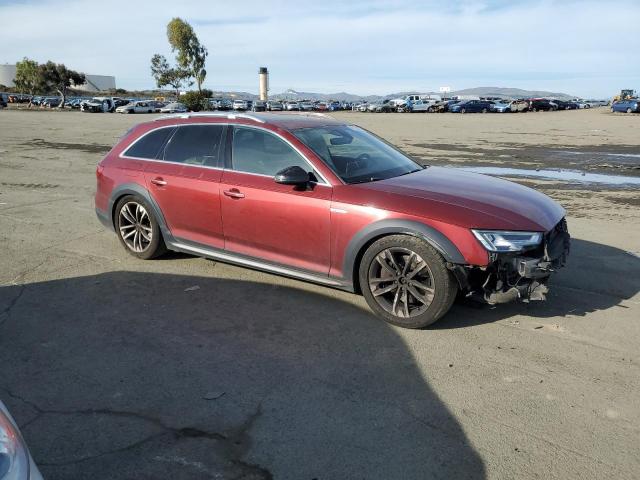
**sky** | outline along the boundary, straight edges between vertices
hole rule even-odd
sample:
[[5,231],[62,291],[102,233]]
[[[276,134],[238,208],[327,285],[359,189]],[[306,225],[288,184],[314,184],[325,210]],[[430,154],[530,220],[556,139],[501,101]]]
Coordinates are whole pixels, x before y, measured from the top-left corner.
[[258,67],[267,66],[270,72],[270,93],[278,93],[290,88],[298,91],[332,93],[344,91],[360,95],[385,94],[403,91],[437,91],[440,86],[450,86],[453,90],[483,86],[511,87],[567,93],[585,97],[610,98],[622,88],[640,89],[640,36],[637,25],[640,14],[640,0],[581,1],[573,0],[395,0],[197,1],[131,0],[87,1],[71,0],[0,0],[0,63],[14,63],[26,56],[41,62],[52,60],[88,74],[115,75],[117,87],[137,90],[156,87],[149,68],[151,55],[158,52],[174,60],[166,38],[166,24],[177,15],[190,23],[209,52],[205,88],[258,92]]

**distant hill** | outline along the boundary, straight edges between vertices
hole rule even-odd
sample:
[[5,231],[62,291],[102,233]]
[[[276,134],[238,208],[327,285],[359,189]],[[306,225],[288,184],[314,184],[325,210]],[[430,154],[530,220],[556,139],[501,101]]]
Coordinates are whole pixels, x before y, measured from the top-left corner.
[[[420,93],[425,94],[438,94],[438,92],[420,91],[406,91],[382,95],[357,95],[344,92],[340,92],[328,94],[309,92],[301,92],[291,89],[279,94],[273,94],[269,97],[276,99],[312,99],[324,101],[332,100],[353,102],[367,100],[365,101],[373,102],[385,99],[400,98],[410,94]],[[450,95],[475,95],[485,97],[529,98],[534,97],[551,97],[561,99],[571,99],[576,97],[570,94],[554,92],[533,90],[525,90],[516,88],[494,87],[476,87],[474,88],[464,89],[450,92]]]
[[452,93],[452,95],[474,95],[486,97],[499,97],[522,98],[551,97],[561,99],[569,99],[576,98],[575,96],[564,93],[532,90],[525,90],[517,88],[495,87],[477,87],[468,89],[458,90]]
[[[275,100],[308,100],[331,101],[359,102],[363,101],[376,102],[386,99],[402,98],[411,94],[439,94],[438,92],[417,90],[396,92],[384,95],[358,95],[345,92],[339,92],[326,94],[322,93],[297,91],[293,89],[288,89],[281,93],[270,93],[269,98]],[[474,87],[450,92],[450,95],[475,95],[485,97],[527,98],[538,97],[549,97],[561,99],[571,99],[575,96],[564,93],[501,87]],[[213,91],[213,98],[237,98],[253,100],[258,99],[258,95],[252,93],[239,91]],[[143,92],[146,96],[166,93],[170,97],[172,92],[162,91]],[[140,94],[142,92],[130,92]]]

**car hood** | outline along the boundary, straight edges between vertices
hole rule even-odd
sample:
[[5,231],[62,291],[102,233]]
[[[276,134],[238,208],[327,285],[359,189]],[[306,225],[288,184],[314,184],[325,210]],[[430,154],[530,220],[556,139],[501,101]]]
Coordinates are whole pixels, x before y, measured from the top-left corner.
[[564,216],[566,212],[560,205],[545,195],[533,189],[505,180],[485,175],[463,171],[453,168],[429,167],[417,172],[380,181],[358,184],[357,187],[369,190],[370,194],[364,198],[372,198],[376,207],[422,216],[470,228],[476,228],[533,231],[547,231],[553,228]]

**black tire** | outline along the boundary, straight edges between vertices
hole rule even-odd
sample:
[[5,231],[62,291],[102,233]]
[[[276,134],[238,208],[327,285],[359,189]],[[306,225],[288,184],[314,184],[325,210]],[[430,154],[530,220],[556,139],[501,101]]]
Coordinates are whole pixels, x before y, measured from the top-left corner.
[[483,108],[481,113],[486,114],[487,113],[487,109],[485,108]]
[[133,114],[135,113],[133,109],[131,109],[126,112],[129,114]]
[[461,114],[465,114],[466,113],[466,109],[462,108],[460,111]]
[[[119,200],[114,211],[114,222],[116,233],[120,242],[128,253],[137,258],[147,260],[159,257],[167,251],[165,244],[163,240],[160,228],[152,209],[148,203],[139,196],[131,195],[127,195]],[[121,214],[123,207],[132,204],[137,204],[143,207],[148,218],[148,228],[150,228],[151,238],[150,242],[145,242],[144,248],[139,251],[134,250],[133,248],[123,237],[125,232],[131,232],[131,228],[128,221],[125,225],[126,219]],[[141,229],[137,228],[138,232]]]
[[[446,267],[446,263],[442,256],[432,247],[427,243],[419,238],[407,235],[391,235],[380,239],[373,243],[366,251],[361,260],[358,272],[361,291],[372,311],[379,317],[391,324],[406,328],[423,328],[434,323],[447,313],[455,300],[458,290],[458,284],[451,272]],[[380,289],[393,288],[392,283],[397,286],[412,283],[411,278],[416,279],[424,275],[420,282],[428,281],[433,290],[432,294],[425,291],[424,297],[431,295],[430,303],[417,303],[417,297],[412,295],[414,310],[409,316],[403,315],[397,315],[389,311],[389,302],[382,294],[374,295],[373,288]],[[403,274],[404,279],[392,280],[385,280],[385,287],[379,288],[382,284],[379,279],[375,279],[377,287],[373,287],[370,281],[376,269],[383,270],[377,258],[380,254],[384,254],[389,249],[400,251],[399,255],[405,255],[404,260],[410,257],[409,252],[417,255],[426,265],[419,269],[413,268],[422,273],[408,278]],[[412,263],[406,261],[404,265],[396,264],[410,275]],[[405,288],[405,302],[408,308],[409,301],[407,290],[413,287],[407,286],[399,288]],[[397,309],[394,300],[391,310],[401,312]],[[395,297],[396,293],[392,291],[387,294]],[[386,308],[381,304],[386,302]],[[417,257],[413,257],[416,263]]]

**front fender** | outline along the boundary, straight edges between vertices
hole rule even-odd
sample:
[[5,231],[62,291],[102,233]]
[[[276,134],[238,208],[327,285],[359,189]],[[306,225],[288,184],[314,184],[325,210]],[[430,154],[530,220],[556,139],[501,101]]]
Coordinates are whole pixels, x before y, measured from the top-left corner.
[[343,275],[355,285],[357,279],[356,264],[365,246],[373,240],[379,237],[396,234],[403,234],[415,236],[424,240],[439,252],[447,262],[455,264],[463,264],[467,263],[464,257],[456,245],[437,229],[422,223],[410,220],[396,219],[386,219],[369,224],[356,233],[347,245],[343,262]]

